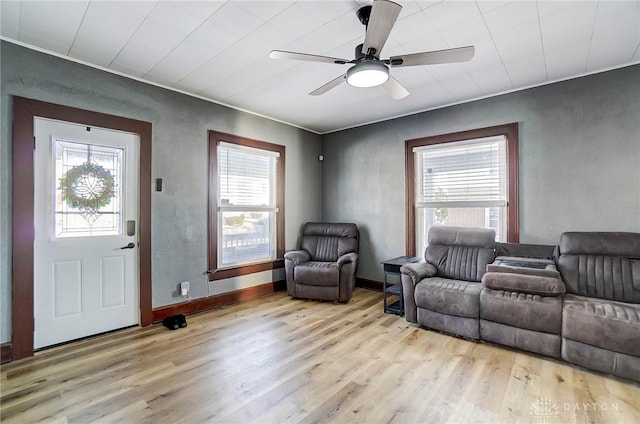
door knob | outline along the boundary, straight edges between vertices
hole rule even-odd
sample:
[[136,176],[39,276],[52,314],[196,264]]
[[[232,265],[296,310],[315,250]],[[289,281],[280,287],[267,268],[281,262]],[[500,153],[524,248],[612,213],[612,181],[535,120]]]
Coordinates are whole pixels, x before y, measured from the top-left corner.
[[131,242],[126,245],[126,246],[120,248],[123,249],[131,249],[135,247],[135,243]]

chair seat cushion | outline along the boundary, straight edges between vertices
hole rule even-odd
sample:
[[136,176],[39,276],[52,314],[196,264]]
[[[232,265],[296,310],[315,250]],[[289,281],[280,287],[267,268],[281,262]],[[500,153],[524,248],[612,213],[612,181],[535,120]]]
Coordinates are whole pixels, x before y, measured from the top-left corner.
[[294,268],[294,279],[298,285],[299,284],[317,286],[338,286],[339,280],[339,270],[336,262],[326,262],[308,261],[299,265]]
[[563,337],[586,344],[630,355],[640,356],[640,305],[572,295],[565,295],[563,309],[563,325],[562,333]]
[[480,293],[483,288],[482,284],[475,282],[471,282],[435,277],[431,277],[423,280],[415,286],[415,298],[416,306],[443,314],[479,319],[479,311]]

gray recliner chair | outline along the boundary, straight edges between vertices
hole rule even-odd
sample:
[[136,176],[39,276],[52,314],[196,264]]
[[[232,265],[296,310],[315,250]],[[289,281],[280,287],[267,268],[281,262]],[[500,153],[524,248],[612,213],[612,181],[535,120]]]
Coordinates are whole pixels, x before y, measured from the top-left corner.
[[356,272],[358,261],[359,233],[356,225],[351,223],[306,223],[302,229],[300,249],[288,252],[284,254],[287,290],[288,294],[293,297],[322,300],[332,300],[342,302],[348,302],[352,296],[356,278]]

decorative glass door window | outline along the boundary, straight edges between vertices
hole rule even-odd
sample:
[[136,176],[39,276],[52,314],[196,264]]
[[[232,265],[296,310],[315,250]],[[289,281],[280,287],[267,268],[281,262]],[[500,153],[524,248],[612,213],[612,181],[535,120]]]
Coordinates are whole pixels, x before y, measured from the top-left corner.
[[54,139],[54,146],[54,216],[54,238],[121,235],[123,226],[123,210],[122,189],[124,149],[111,147],[92,145],[58,139]]

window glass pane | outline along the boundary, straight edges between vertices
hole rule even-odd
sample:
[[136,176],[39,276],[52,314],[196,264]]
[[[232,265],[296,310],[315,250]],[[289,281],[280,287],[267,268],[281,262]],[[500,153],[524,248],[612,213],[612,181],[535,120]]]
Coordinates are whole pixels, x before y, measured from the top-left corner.
[[78,143],[60,140],[54,140],[54,182],[55,186],[54,211],[54,237],[80,237],[122,234],[122,215],[123,211],[122,190],[122,168],[124,149]]
[[275,243],[272,236],[275,213],[271,212],[225,211],[219,214],[222,226],[221,243],[219,247],[221,254],[221,266],[226,266],[234,264],[258,261],[264,259],[271,259],[275,254]]
[[484,208],[472,207],[466,208],[417,208],[416,215],[416,232],[417,252],[423,252],[427,245],[427,236],[429,228],[434,225],[448,225],[462,227],[483,227],[493,229],[496,233],[496,241],[501,241],[506,240],[506,218],[505,220],[506,207],[488,207]]

